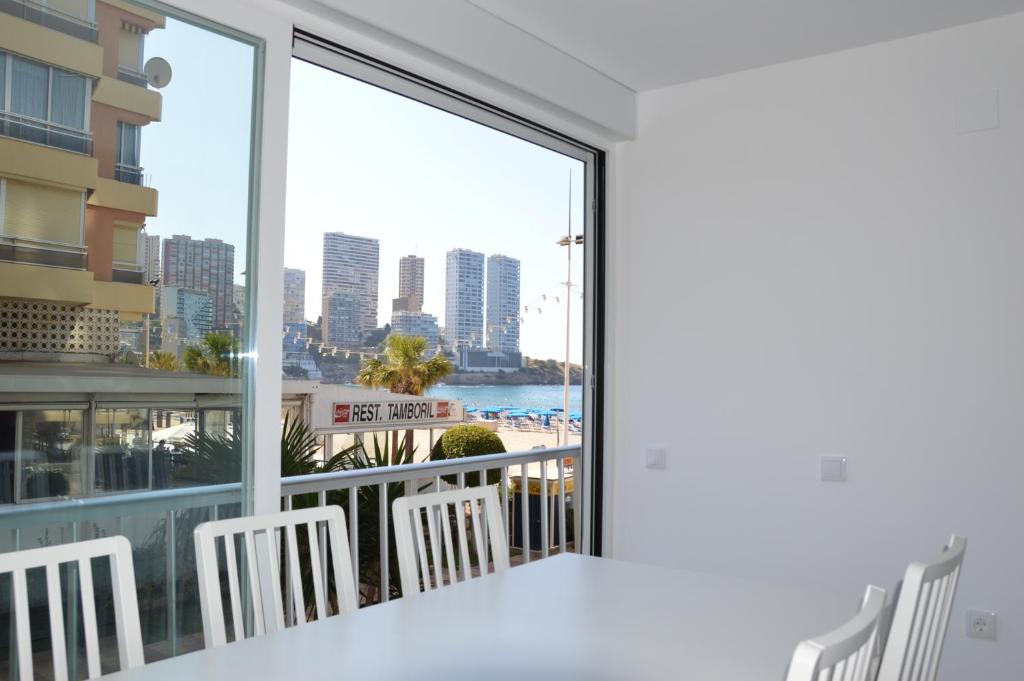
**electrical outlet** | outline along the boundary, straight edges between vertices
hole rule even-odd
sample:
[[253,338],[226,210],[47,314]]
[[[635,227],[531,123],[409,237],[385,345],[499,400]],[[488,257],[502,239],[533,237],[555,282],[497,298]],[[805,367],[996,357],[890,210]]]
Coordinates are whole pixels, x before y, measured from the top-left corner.
[[995,612],[975,609],[971,609],[966,611],[966,632],[968,637],[980,639],[995,640],[997,636],[997,616]]

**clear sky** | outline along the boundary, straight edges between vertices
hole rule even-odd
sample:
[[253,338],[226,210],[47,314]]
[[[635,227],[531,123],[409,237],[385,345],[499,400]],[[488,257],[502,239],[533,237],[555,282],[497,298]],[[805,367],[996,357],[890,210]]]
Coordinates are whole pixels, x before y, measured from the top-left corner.
[[[582,231],[583,164],[574,159],[314,65],[295,60],[292,67],[285,263],[307,272],[306,315],[314,321],[320,313],[323,232],[330,230],[380,239],[379,325],[390,321],[391,299],[398,295],[398,263],[401,255],[414,254],[425,258],[425,310],[444,324],[445,253],[455,247],[469,248],[489,255],[499,253],[520,259],[524,318],[521,328],[521,347],[525,355],[541,358],[564,358],[566,250],[555,242],[567,233],[570,168],[573,173],[573,233]],[[582,319],[582,249],[575,247],[572,361],[580,362]]]
[[[570,168],[573,173],[573,233],[582,231],[583,164],[555,152],[296,59],[292,69],[287,198],[285,265],[307,271],[306,314],[313,321],[320,313],[323,232],[338,231],[380,239],[379,324],[390,321],[391,299],[397,296],[399,257],[412,253],[426,258],[424,310],[444,324],[445,253],[456,246],[521,259],[523,318],[520,344],[525,355],[540,358],[564,358],[566,249],[554,243],[567,232]],[[141,155],[147,182],[160,191],[159,216],[148,221],[147,231],[165,238],[181,232],[196,238],[216,237],[236,246],[235,283],[244,283],[253,47],[170,18],[165,29],[153,31],[146,39],[146,59],[160,55],[172,64],[173,80],[163,91],[163,119],[143,128]],[[582,353],[582,249],[574,247],[573,362],[580,362]]]

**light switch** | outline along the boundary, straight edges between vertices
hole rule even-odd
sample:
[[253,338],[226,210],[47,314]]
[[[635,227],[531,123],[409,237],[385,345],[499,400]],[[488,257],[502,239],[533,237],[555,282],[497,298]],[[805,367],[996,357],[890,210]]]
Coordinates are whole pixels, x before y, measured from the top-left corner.
[[836,456],[822,456],[820,461],[821,473],[821,480],[829,482],[846,482],[846,475],[847,461],[846,457]]
[[646,466],[648,469],[663,470],[667,469],[667,448],[663,446],[648,446],[646,449]]

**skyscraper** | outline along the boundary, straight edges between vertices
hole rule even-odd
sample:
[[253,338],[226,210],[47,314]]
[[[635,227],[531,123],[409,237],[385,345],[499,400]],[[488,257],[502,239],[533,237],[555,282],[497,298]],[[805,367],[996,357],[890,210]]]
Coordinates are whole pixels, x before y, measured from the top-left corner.
[[165,286],[173,286],[205,292],[210,298],[212,324],[215,329],[223,329],[234,321],[233,281],[234,275],[234,246],[217,239],[194,240],[186,235],[176,235],[163,240],[162,265],[163,275],[160,282]]
[[399,265],[399,298],[408,298],[408,311],[415,312],[422,312],[424,293],[424,282],[425,258],[410,255],[401,258]]
[[284,268],[284,301],[283,320],[284,324],[302,324],[305,320],[305,271],[298,269]]
[[487,260],[486,324],[487,336],[487,346],[490,350],[507,353],[519,352],[520,328],[519,314],[520,304],[520,260],[502,255],[491,255]]
[[323,303],[323,341],[326,346],[339,347],[347,347],[359,345],[361,341],[360,322],[362,315],[360,296],[356,293],[344,291],[332,291],[325,295]]
[[[363,334],[377,328],[379,268],[379,240],[336,232],[324,233],[323,252],[323,273],[322,288],[324,339],[328,344],[332,344],[331,338],[356,339],[345,343],[357,345]],[[357,297],[359,313],[357,317],[331,318],[330,309],[340,310],[339,306],[329,304],[330,295],[337,292],[352,294]],[[338,324],[346,324],[352,327],[343,329],[330,329]],[[343,306],[346,311],[351,311],[351,301]]]
[[447,253],[446,268],[445,334],[447,344],[453,348],[481,348],[483,343],[484,265],[484,254],[466,249],[453,249]]

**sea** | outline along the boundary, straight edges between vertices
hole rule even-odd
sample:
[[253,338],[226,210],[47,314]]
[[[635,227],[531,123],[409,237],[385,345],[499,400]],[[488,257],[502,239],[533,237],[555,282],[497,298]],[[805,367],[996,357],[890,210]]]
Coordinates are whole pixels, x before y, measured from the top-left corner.
[[[563,385],[500,385],[454,386],[445,385],[431,388],[427,392],[427,396],[445,399],[463,400],[467,407],[509,406],[524,409],[563,408]],[[582,385],[570,385],[569,411],[582,411]]]

